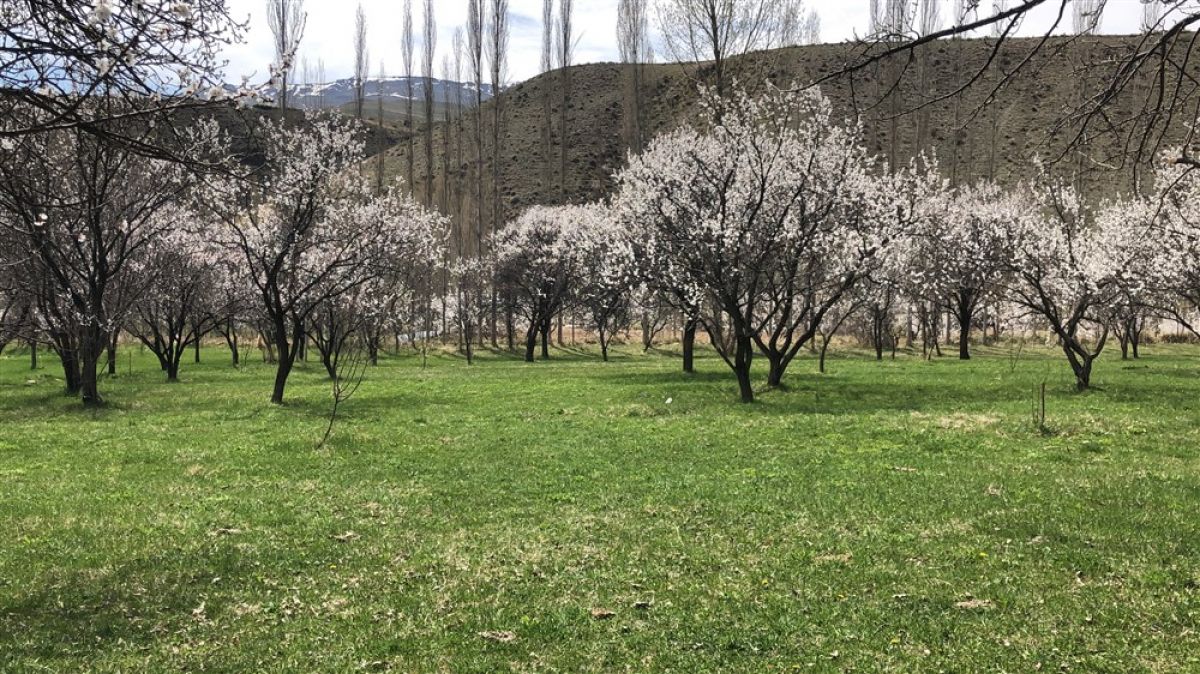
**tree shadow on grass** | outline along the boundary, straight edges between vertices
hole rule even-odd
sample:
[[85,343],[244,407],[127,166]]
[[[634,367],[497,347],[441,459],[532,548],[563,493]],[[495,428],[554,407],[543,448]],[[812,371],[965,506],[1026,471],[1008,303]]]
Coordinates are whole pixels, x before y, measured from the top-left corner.
[[[756,370],[756,394],[759,401],[771,404],[744,406],[760,414],[782,415],[812,413],[835,414],[859,414],[888,411],[951,411],[996,409],[1028,404],[1032,395],[1025,385],[1030,375],[1019,376],[997,383],[981,370],[955,378],[909,380],[902,378],[874,381],[860,379],[861,371],[853,378],[839,378],[808,372],[790,372],[785,379],[786,386],[772,388],[765,385],[765,374]],[[611,386],[662,390],[677,387],[682,395],[691,385],[701,385],[704,399],[721,397],[736,405],[736,382],[731,371],[710,368],[694,373],[646,369],[588,373],[585,377]],[[1061,403],[1085,402],[1088,395],[1100,395],[1113,400],[1140,400],[1154,406],[1192,405],[1200,384],[1200,375],[1196,375],[1197,387],[1175,387],[1165,391],[1150,378],[1126,377],[1119,381],[1097,381],[1091,392],[1081,395],[1075,391],[1065,362],[1061,371],[1056,371],[1050,396]]]
[[20,669],[22,663],[76,658],[79,670],[87,670],[87,662],[123,642],[123,649],[177,635],[184,626],[223,610],[210,601],[203,611],[197,611],[218,576],[223,587],[251,574],[254,569],[231,546],[211,548],[165,549],[152,556],[128,560],[100,576],[83,570],[55,570],[53,579],[40,587],[7,587],[0,595],[0,668],[7,661]]

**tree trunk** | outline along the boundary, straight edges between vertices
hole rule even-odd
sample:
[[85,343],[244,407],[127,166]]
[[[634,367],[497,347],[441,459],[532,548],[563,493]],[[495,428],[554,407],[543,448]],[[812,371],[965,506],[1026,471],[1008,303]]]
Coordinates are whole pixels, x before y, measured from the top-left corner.
[[224,335],[231,353],[232,366],[238,367],[240,363],[240,357],[238,341],[238,336],[235,328],[231,321]]
[[684,326],[682,340],[683,362],[683,372],[690,373],[694,372],[694,350],[695,340],[698,322],[694,319],[688,318]]
[[95,406],[103,404],[103,400],[98,391],[98,376],[99,358],[104,349],[104,337],[98,328],[87,328],[81,342],[81,351],[79,378],[79,385],[82,401],[85,406]]
[[773,387],[779,387],[786,369],[784,362],[784,354],[766,354],[769,363],[768,380],[768,386]]
[[959,360],[970,360],[969,341],[969,317],[964,323],[960,323],[959,338]]
[[537,340],[538,332],[536,324],[531,322],[526,335],[526,346],[524,358],[525,362],[534,362],[535,358],[534,358]]
[[331,380],[337,378],[336,368],[333,363],[332,354],[332,349],[328,352],[322,350],[320,356],[321,362],[326,370],[328,375]]
[[29,340],[30,352],[30,369],[35,371],[38,367],[38,343],[34,340]]
[[282,319],[275,322],[275,345],[278,351],[277,358],[277,369],[271,401],[273,404],[282,405],[287,381],[296,359],[297,353],[302,347],[304,337],[303,332],[298,324],[293,326],[293,338],[290,344],[287,334],[287,327]]
[[826,372],[826,355],[829,343],[830,343],[832,335],[828,336],[823,336],[819,354],[819,372],[823,374]]
[[1076,382],[1076,389],[1081,392],[1090,389],[1090,377],[1093,361],[1088,359],[1075,368]]
[[117,374],[117,345],[119,333],[115,330],[108,340],[106,347],[107,371],[109,375],[114,376]]
[[754,393],[751,381],[751,369],[753,354],[753,343],[750,336],[738,334],[735,338],[736,342],[734,362],[734,368],[738,382],[741,402],[750,403],[754,401]]
[[541,329],[541,358],[544,360],[548,360],[550,356],[549,351],[549,342],[551,330],[551,319],[548,317],[543,325]]
[[196,340],[193,345],[194,349],[194,363],[199,364],[201,361],[201,337],[197,334]]
[[64,373],[65,392],[69,395],[74,396],[79,394],[81,389],[80,374],[80,365],[77,353],[73,350],[67,350],[60,353],[60,358]]
[[1088,390],[1090,386],[1090,379],[1091,371],[1095,356],[1082,355],[1075,350],[1068,341],[1063,340],[1062,344],[1062,348],[1066,355],[1075,375],[1077,391],[1082,392]]

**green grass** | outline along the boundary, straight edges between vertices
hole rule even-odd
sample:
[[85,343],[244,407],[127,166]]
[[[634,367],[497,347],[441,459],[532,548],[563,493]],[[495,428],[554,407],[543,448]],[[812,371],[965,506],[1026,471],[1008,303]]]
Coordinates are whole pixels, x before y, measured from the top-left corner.
[[[715,357],[702,358],[696,376],[683,376],[675,358],[625,353],[606,365],[589,354],[557,352],[555,361],[530,365],[492,354],[470,369],[456,356],[392,357],[371,371],[325,450],[313,450],[325,424],[329,392],[315,361],[295,374],[283,409],[268,405],[271,371],[258,361],[234,371],[215,347],[169,386],[144,354],[122,355],[120,376],[103,381],[108,407],[92,412],[60,394],[54,361],[32,375],[20,353],[0,361],[0,671],[774,672],[779,671],[1200,671],[1200,350],[1163,346],[1128,364],[1108,353],[1096,366],[1096,392],[1075,395],[1067,363],[1050,351],[1027,353],[1014,365],[1000,348],[972,361],[901,359],[878,363],[859,354],[834,359],[823,377],[809,358],[794,364],[788,390],[764,391],[755,405],[738,404],[733,377]],[[1048,379],[1048,434],[1031,427],[1032,389]]]

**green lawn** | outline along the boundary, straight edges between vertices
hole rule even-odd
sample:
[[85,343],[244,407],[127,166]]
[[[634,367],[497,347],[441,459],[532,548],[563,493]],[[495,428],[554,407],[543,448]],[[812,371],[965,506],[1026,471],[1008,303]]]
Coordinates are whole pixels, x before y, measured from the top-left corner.
[[[590,354],[556,352],[554,361],[530,365],[492,354],[472,368],[455,356],[393,357],[372,370],[325,450],[313,449],[324,427],[330,393],[316,361],[295,374],[283,409],[268,404],[271,371],[258,361],[234,371],[216,347],[167,385],[147,355],[121,356],[121,375],[102,384],[110,405],[92,412],[60,394],[56,361],[31,374],[24,354],[7,353],[0,366],[0,671],[774,672],[779,671],[1200,671],[1200,349],[1163,346],[1125,364],[1111,351],[1097,365],[1094,392],[1078,395],[1063,357],[1029,350],[1016,362],[1000,347],[968,363],[903,356],[880,364],[860,354],[832,359],[830,375],[817,375],[811,357],[794,364],[788,391],[764,391],[755,405],[738,404],[733,377],[719,360],[706,356],[693,377],[679,373],[675,357],[623,353],[606,365]],[[1035,383],[1048,380],[1048,434],[1029,421]]]

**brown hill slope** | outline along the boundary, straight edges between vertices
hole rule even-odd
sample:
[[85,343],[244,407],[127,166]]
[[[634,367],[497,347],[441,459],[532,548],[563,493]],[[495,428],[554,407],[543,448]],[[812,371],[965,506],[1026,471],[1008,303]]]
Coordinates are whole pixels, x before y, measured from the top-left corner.
[[[881,156],[905,163],[922,147],[934,150],[946,175],[961,182],[990,176],[1005,184],[1015,184],[1030,173],[1030,158],[1062,156],[1068,133],[1053,130],[1066,111],[1096,90],[1105,60],[1128,48],[1133,37],[1054,38],[985,105],[996,84],[1027,57],[1034,39],[1013,39],[1003,44],[980,81],[960,95],[936,102],[989,60],[995,42],[985,39],[940,41],[924,46],[914,59],[901,55],[848,76],[838,76],[820,87],[845,117],[862,114],[865,142]],[[566,191],[559,190],[558,149],[562,136],[558,121],[562,71],[551,72],[515,86],[503,94],[505,118],[501,164],[502,204],[509,215],[531,204],[587,201],[605,195],[611,187],[611,173],[623,163],[626,151],[625,96],[628,67],[611,63],[571,67],[573,94],[568,110]],[[861,47],[843,44],[796,47],[746,55],[731,66],[733,77],[749,88],[769,80],[780,85],[807,83],[837,71],[860,55]],[[462,124],[434,125],[434,201],[451,214],[472,213],[474,172],[471,163],[474,113],[467,113]],[[645,125],[648,136],[686,121],[695,112],[697,67],[654,64],[645,68]],[[1078,175],[1086,194],[1099,197],[1132,188],[1132,169],[1114,166],[1112,156],[1121,146],[1121,136],[1114,131],[1090,144],[1088,154],[1072,153],[1060,158],[1059,169]],[[1153,83],[1137,81],[1110,109],[1114,117],[1131,112]],[[406,146],[402,141],[387,152],[387,171],[394,176],[407,173]],[[424,195],[424,142],[419,129],[415,142],[415,193]],[[553,118],[550,153],[543,151],[543,95],[550,92]],[[484,105],[484,175],[490,175],[490,123],[494,101]],[[898,77],[900,82],[894,97],[881,99]],[[1181,138],[1185,128],[1177,122],[1171,134]],[[919,103],[930,103],[922,110],[912,110]]]

